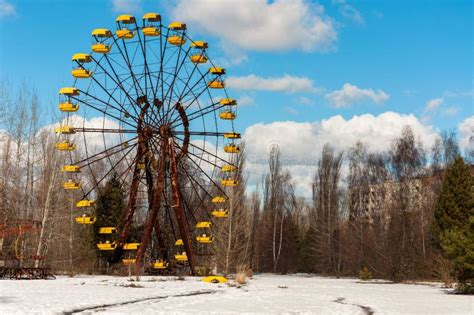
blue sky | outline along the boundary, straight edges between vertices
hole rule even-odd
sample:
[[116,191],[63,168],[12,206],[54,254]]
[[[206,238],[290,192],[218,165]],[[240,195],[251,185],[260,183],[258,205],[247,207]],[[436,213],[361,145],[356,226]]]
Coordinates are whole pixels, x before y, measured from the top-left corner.
[[[323,119],[335,115],[341,115],[346,118],[366,113],[378,114],[387,111],[413,114],[441,129],[454,128],[464,119],[473,114],[472,96],[473,76],[473,1],[348,1],[344,3],[357,11],[362,20],[357,20],[343,13],[337,1],[320,1],[325,15],[331,20],[338,37],[328,51],[303,51],[297,47],[282,50],[272,49],[260,51],[239,47],[229,42],[233,50],[241,50],[238,54],[247,56],[245,61],[227,68],[231,76],[246,76],[252,74],[264,78],[288,75],[312,80],[317,92],[300,92],[236,90],[234,94],[252,99],[253,104],[240,107],[241,128],[259,122],[267,123],[278,120],[311,121]],[[115,16],[119,13],[114,7],[114,1],[26,1],[2,0],[1,5],[11,4],[15,11],[2,13],[0,20],[0,71],[2,79],[7,78],[15,83],[23,81],[30,82],[37,88],[44,106],[56,101],[56,93],[59,86],[71,83],[70,70],[70,57],[73,52],[86,50],[90,44],[89,30],[101,26],[113,28]],[[390,97],[379,105],[368,99],[341,108],[332,106],[324,96],[332,91],[340,90],[345,82],[363,89],[383,90]],[[168,22],[175,15],[172,4],[155,1],[117,1],[138,15],[146,11],[159,11]],[[212,58],[228,58],[221,48],[227,41],[198,27],[190,30],[194,37],[205,38],[217,49],[209,51]],[[444,103],[433,111],[425,111],[427,101],[441,97]],[[291,28],[287,34],[281,34],[281,42],[292,36]]]

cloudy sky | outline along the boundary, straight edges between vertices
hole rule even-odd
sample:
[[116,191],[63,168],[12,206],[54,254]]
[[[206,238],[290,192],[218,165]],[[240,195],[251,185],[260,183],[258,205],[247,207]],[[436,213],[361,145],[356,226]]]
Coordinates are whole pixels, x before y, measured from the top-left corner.
[[284,156],[301,182],[310,182],[304,165],[312,165],[325,142],[329,142],[339,149],[348,148],[357,138],[365,141],[372,150],[385,150],[403,125],[409,124],[426,144],[430,145],[441,130],[453,129],[457,131],[462,145],[467,148],[474,127],[473,104],[473,2],[468,0],[395,1],[307,0],[178,0],[174,1],[128,0],[0,0],[0,79],[7,79],[13,83],[30,82],[38,89],[43,106],[55,106],[58,87],[71,84],[70,69],[72,52],[87,51],[90,44],[90,31],[96,27],[115,28],[115,15],[127,13],[139,16],[148,11],[161,13],[165,22],[177,19],[186,22],[192,39],[209,41],[211,59],[228,68],[228,89],[240,102],[237,127],[244,134],[251,162],[259,169],[269,147],[278,143]]

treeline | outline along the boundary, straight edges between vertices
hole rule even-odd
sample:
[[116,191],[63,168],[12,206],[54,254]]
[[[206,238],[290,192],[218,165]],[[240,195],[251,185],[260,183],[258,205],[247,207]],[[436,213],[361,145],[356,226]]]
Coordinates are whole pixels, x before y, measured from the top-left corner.
[[[374,277],[391,279],[398,281],[412,279],[441,279],[447,283],[452,282],[460,273],[459,264],[473,264],[472,249],[472,237],[466,235],[466,226],[474,224],[473,211],[472,169],[468,166],[474,154],[468,152],[467,162],[463,162],[455,133],[443,133],[432,148],[426,148],[415,136],[410,127],[405,127],[393,141],[388,151],[375,153],[360,141],[344,152],[337,151],[327,143],[320,154],[313,176],[311,199],[297,195],[293,178],[281,159],[281,153],[276,147],[269,153],[267,173],[254,191],[245,191],[247,177],[245,170],[246,159],[244,147],[236,163],[241,171],[238,179],[242,184],[230,192],[230,216],[226,219],[216,220],[214,250],[215,255],[210,262],[212,270],[225,274],[243,271],[285,273],[306,272],[338,276],[358,276],[361,271]],[[9,86],[2,82],[0,86],[0,216],[2,223],[17,219],[28,219],[42,222],[38,232],[21,240],[21,251],[47,257],[44,262],[36,261],[50,265],[57,271],[72,272],[100,272],[100,255],[94,246],[94,235],[86,228],[75,223],[75,196],[60,188],[65,179],[59,168],[65,162],[55,149],[57,139],[52,130],[38,128],[51,113],[39,113],[37,96],[24,87],[14,96]],[[454,165],[461,169],[455,177],[464,178],[460,185],[448,184],[458,189],[451,193],[443,185],[447,170]],[[457,246],[471,246],[471,253],[458,260],[452,258]],[[14,243],[3,243],[3,254],[14,251]],[[96,173],[104,173],[106,165],[94,165]],[[96,192],[97,196],[104,195],[110,182],[102,184],[103,192]],[[463,277],[472,281],[472,266]],[[466,243],[456,244],[456,235]],[[456,195],[466,194],[467,201]],[[86,179],[91,175],[86,171],[83,175]]]

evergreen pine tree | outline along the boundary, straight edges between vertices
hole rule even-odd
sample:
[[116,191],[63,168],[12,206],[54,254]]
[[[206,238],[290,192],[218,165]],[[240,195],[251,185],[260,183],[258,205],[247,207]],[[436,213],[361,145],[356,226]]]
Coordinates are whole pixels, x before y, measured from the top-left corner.
[[447,169],[443,180],[441,190],[436,207],[435,212],[434,232],[437,244],[447,255],[454,262],[456,275],[462,289],[466,291],[472,291],[474,284],[474,180],[470,173],[469,167],[459,155]]

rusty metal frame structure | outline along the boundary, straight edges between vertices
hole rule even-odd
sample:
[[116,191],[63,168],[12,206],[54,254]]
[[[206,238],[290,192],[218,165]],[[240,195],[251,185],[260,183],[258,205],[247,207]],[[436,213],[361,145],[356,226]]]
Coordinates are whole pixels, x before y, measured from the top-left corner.
[[[169,225],[175,238],[182,238],[191,274],[195,274],[196,263],[191,234],[191,223],[198,217],[213,221],[209,213],[200,213],[206,202],[202,196],[210,197],[216,192],[226,197],[226,192],[218,183],[216,170],[219,163],[233,164],[218,153],[225,133],[218,129],[218,112],[225,107],[215,100],[216,96],[208,86],[209,71],[189,62],[191,50],[183,45],[173,46],[167,42],[172,30],[159,23],[161,37],[150,39],[141,34],[141,27],[136,21],[132,31],[136,32],[136,38],[132,40],[119,39],[116,35],[109,38],[113,53],[92,56],[93,73],[87,84],[82,87],[76,78],[75,85],[81,93],[70,98],[87,111],[82,118],[82,126],[75,126],[75,132],[83,135],[84,158],[78,159],[74,153],[69,154],[70,163],[91,174],[93,179],[86,188],[82,187],[82,200],[92,196],[103,182],[113,173],[118,175],[124,189],[128,189],[128,200],[118,228],[116,257],[122,256],[121,246],[126,243],[135,217],[139,195],[146,194],[147,212],[140,244],[136,254],[136,270],[138,274],[142,268],[146,252],[154,231],[161,257],[169,257],[169,236],[165,232],[165,224]],[[90,148],[90,136],[102,136],[103,147],[94,151]],[[92,165],[104,161],[109,165],[108,170],[101,174],[95,174]],[[90,113],[102,115],[101,126],[92,125],[86,120],[92,117]],[[63,123],[67,125],[76,123],[78,118],[67,112]],[[191,193],[200,203],[192,209],[186,200]],[[212,139],[215,151],[206,147],[207,139]],[[184,29],[181,33],[183,39],[193,42]],[[115,135],[121,138],[110,146],[110,137]],[[234,132],[234,126],[232,120],[225,132]],[[146,166],[143,171],[137,166],[140,162]],[[160,222],[160,213],[168,220]],[[224,88],[222,97],[229,98]],[[214,64],[209,60],[205,69]],[[207,98],[209,102],[203,103],[202,98]],[[190,141],[193,136],[197,142]]]

